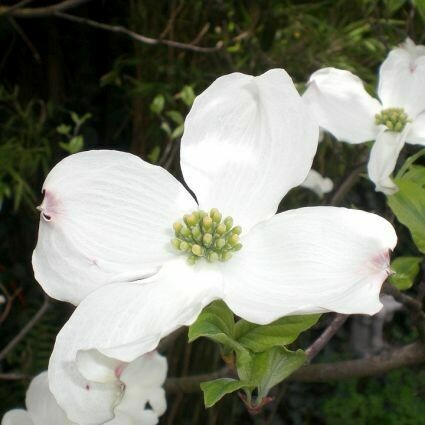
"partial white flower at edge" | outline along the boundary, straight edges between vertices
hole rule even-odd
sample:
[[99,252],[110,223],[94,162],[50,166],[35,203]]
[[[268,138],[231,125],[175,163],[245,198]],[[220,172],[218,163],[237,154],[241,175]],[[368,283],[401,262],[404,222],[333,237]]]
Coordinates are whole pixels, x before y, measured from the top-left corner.
[[114,389],[105,384],[85,389],[90,384],[75,364],[79,353],[95,349],[107,356],[129,362],[156,347],[160,339],[182,326],[192,324],[205,306],[215,299],[223,299],[235,314],[251,322],[266,324],[286,315],[328,312],[376,314],[380,309],[379,291],[389,271],[389,252],[396,244],[397,237],[391,224],[379,216],[361,211],[330,207],[303,208],[276,214],[281,198],[292,188],[301,184],[306,178],[318,145],[318,126],[285,71],[276,69],[257,77],[236,73],[219,78],[196,99],[186,120],[180,155],[183,175],[197,200],[167,171],[126,153],[111,151],[89,151],[67,157],[52,170],[45,181],[38,242],[32,258],[35,276],[47,293],[55,298],[80,304],[58,335],[49,366],[50,389],[73,421],[101,424],[112,417],[104,414],[110,404],[104,394],[115,397]]
[[[116,416],[112,420],[105,423],[105,425],[156,425],[159,417],[166,411],[165,391],[162,387],[167,373],[167,360],[156,352],[147,353],[129,364],[103,356],[94,350],[86,352],[79,353],[76,363],[79,371],[89,381],[86,385],[86,391],[90,392],[95,386],[108,387],[113,390],[103,393],[109,404],[108,413]],[[1,425],[78,425],[68,420],[64,412],[58,405],[49,389],[47,372],[43,372],[34,378],[30,384],[26,396],[26,404],[27,410],[15,409],[8,412],[3,417]],[[112,393],[115,397],[109,398]],[[83,421],[80,425],[87,423]]]
[[316,193],[318,197],[323,198],[324,194],[328,193],[333,190],[334,185],[331,179],[323,177],[320,173],[312,169],[308,173],[307,177],[304,181],[300,186],[311,190]]
[[349,71],[332,68],[324,68],[312,74],[303,98],[314,113],[320,126],[331,133],[339,140],[355,144],[372,140],[376,140],[372,148],[368,165],[369,178],[375,183],[376,190],[391,195],[398,189],[390,177],[395,167],[399,154],[405,143],[425,145],[425,46],[417,46],[408,38],[405,43],[390,52],[380,68],[379,75],[378,94],[380,101],[372,97],[367,93],[361,80]]

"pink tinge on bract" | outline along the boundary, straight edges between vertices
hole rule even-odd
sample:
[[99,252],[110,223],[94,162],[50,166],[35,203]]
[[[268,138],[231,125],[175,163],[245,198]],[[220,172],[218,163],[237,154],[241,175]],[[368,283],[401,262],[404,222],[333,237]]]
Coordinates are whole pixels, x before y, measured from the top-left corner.
[[56,197],[50,192],[46,190],[43,190],[43,194],[44,196],[42,204],[36,208],[41,212],[41,215],[45,221],[51,221],[54,217],[56,215],[59,213],[58,205],[59,203]]
[[385,271],[388,275],[392,274],[392,272],[390,266],[390,252],[389,250],[385,250],[380,253],[372,258],[371,263],[373,269],[380,272],[381,271]]

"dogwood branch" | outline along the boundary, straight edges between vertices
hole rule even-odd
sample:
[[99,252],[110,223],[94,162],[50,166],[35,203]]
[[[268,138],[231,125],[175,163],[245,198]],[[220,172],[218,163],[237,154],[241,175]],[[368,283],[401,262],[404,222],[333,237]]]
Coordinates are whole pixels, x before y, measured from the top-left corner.
[[223,43],[219,43],[214,47],[202,47],[194,45],[165,39],[158,39],[149,37],[139,34],[124,27],[123,26],[111,25],[85,18],[84,18],[58,11],[53,13],[56,17],[65,19],[74,22],[87,25],[95,28],[126,35],[132,39],[145,44],[152,45],[162,45],[196,52],[209,53],[219,50],[223,47]]
[[411,314],[416,326],[422,341],[425,341],[425,313],[422,307],[422,302],[419,300],[409,296],[403,293],[394,286],[387,282],[383,285],[383,291],[387,294],[393,296],[393,298],[402,303],[407,309]]
[[74,8],[92,0],[65,0],[59,3],[52,5],[43,7],[29,8],[22,7],[31,2],[27,0],[24,0],[12,6],[0,6],[0,15],[7,15],[12,16],[18,18],[38,18],[42,17],[51,16],[58,12],[65,11]]
[[[312,365],[307,365],[301,368],[287,379],[293,381],[315,383],[352,378],[373,376],[383,374],[398,368],[417,365],[425,363],[425,344],[417,342],[384,353],[370,358]],[[233,376],[230,368],[224,368],[214,373],[178,378],[168,378],[165,384],[165,389],[171,393],[176,393],[180,392],[189,393],[200,391],[200,383],[209,380]]]
[[312,344],[305,352],[309,361],[316,357],[319,352],[325,347],[330,340],[338,331],[343,325],[350,316],[342,314],[337,314],[334,318],[329,326],[325,330]]
[[2,361],[28,333],[39,321],[43,316],[47,310],[49,306],[49,300],[47,296],[46,296],[43,303],[41,307],[31,320],[25,325],[22,329],[8,344],[0,353],[0,361]]

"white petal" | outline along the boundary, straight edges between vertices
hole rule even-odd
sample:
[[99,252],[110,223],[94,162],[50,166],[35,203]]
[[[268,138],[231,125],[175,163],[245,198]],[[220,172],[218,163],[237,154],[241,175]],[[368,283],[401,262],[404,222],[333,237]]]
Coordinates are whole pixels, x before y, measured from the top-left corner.
[[242,240],[243,248],[225,266],[223,272],[225,287],[225,301],[234,313],[252,322],[262,324],[270,322],[286,315],[333,311],[349,314],[365,313],[373,314],[380,310],[379,293],[381,285],[388,275],[389,263],[388,249],[393,249],[396,243],[396,234],[391,224],[379,216],[361,211],[330,207],[310,207],[284,212],[253,228]]
[[425,145],[425,112],[416,117],[413,121],[410,126],[410,130],[407,134],[407,138],[406,142],[412,144],[416,144]]
[[161,387],[165,380],[167,373],[167,359],[156,352],[150,352],[136,359],[126,366],[123,371],[121,377],[121,381],[125,383],[127,388],[142,386],[143,388]]
[[146,354],[131,362],[123,371],[121,376],[121,380],[125,385],[125,391],[122,400],[118,406],[119,410],[137,419],[137,417],[144,405],[148,402],[157,416],[162,415],[166,409],[165,391],[161,388],[166,378],[167,370],[167,361],[165,357],[161,356],[156,352],[152,352]]
[[306,179],[301,185],[303,187],[309,189],[313,191],[321,198],[323,198],[323,195],[333,190],[333,181],[329,178],[325,178],[318,172],[312,169],[309,172]]
[[104,355],[95,350],[79,351],[76,357],[76,364],[79,371],[87,380],[99,383],[115,383],[119,377],[121,369],[123,369],[127,364],[116,359],[111,358]]
[[318,145],[318,128],[301,99],[291,79],[284,70],[274,69],[258,77],[235,73],[219,78],[197,98],[186,120],[181,149],[181,164],[184,178],[196,195],[201,208],[208,209],[216,206],[223,214],[232,216],[237,224],[246,230],[258,222],[271,216],[275,213],[282,198],[291,188],[300,184],[306,177]]
[[348,71],[332,68],[324,68],[312,74],[309,80],[307,90],[302,97],[316,117],[319,125],[332,134],[339,140],[351,143],[361,143],[376,138],[377,128],[374,122],[374,117],[381,109],[381,104],[367,93],[360,78]]
[[58,335],[49,366],[49,377],[51,390],[70,418],[77,422],[101,423],[113,418],[111,400],[102,393],[102,385],[95,385],[84,378],[78,371],[75,364],[76,355],[81,350],[97,349],[106,356],[129,362],[143,354],[155,349],[160,339],[180,327],[193,323],[203,308],[213,300],[222,296],[222,278],[220,272],[208,264],[187,265],[185,259],[179,259],[165,264],[156,275],[142,281],[107,285],[90,294],[77,308],[72,316]]
[[403,107],[412,120],[420,113],[425,111],[425,46],[415,46],[410,39],[404,44],[392,50],[386,59],[381,65],[378,90],[379,96],[385,108],[394,107]]
[[90,151],[73,155],[60,162],[49,174],[44,184],[45,197],[42,205],[38,243],[33,255],[33,265],[36,278],[48,294],[57,299],[69,301],[76,304],[94,289],[113,281],[136,280],[153,271],[172,255],[169,240],[173,237],[172,224],[183,214],[197,208],[195,201],[178,181],[162,168],[151,165],[130,154],[114,151]]
[[368,173],[369,177],[376,186],[375,190],[388,194],[394,194],[397,190],[397,186],[395,185],[390,177],[396,165],[399,154],[404,145],[408,130],[406,127],[405,131],[398,133],[382,130],[378,135],[376,140],[372,147],[368,164]]
[[35,425],[72,425],[73,423],[67,419],[64,412],[58,405],[55,399],[49,389],[47,372],[43,372],[33,379],[28,389],[26,396],[26,403],[27,409],[30,414]]
[[2,420],[1,425],[35,425],[31,418],[31,417],[27,411],[20,409],[15,409],[8,412],[3,416]]

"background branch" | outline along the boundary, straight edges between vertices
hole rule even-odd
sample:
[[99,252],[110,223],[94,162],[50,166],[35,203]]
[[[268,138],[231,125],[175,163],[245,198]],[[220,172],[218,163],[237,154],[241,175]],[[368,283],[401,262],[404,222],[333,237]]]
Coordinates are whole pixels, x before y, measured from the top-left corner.
[[52,5],[43,7],[31,8],[25,8],[23,7],[31,1],[25,0],[20,2],[13,6],[0,6],[0,15],[7,15],[12,16],[18,18],[38,18],[42,17],[51,16],[55,14],[53,13],[69,10],[92,0],[65,0],[59,3]]
[[[301,368],[287,379],[291,381],[306,382],[315,383],[346,379],[351,378],[373,376],[382,374],[401,367],[418,365],[425,362],[425,344],[421,343],[414,343],[392,350],[369,358],[312,365],[307,365]],[[165,384],[165,389],[171,393],[181,392],[188,393],[196,392],[200,391],[200,383],[208,380],[220,378],[233,375],[227,367],[220,370],[212,373],[180,378],[168,378]]]
[[31,320],[27,323],[24,327],[7,345],[0,353],[0,361],[2,361],[28,333],[38,322],[43,316],[47,310],[49,306],[49,300],[46,295],[44,301],[41,307]]
[[162,45],[196,52],[209,53],[219,50],[223,47],[223,43],[219,43],[214,47],[202,47],[194,45],[165,39],[156,39],[139,34],[124,27],[123,26],[111,25],[65,13],[58,11],[54,11],[54,16],[78,23],[87,25],[95,28],[126,35],[132,39],[145,44],[152,45]]

